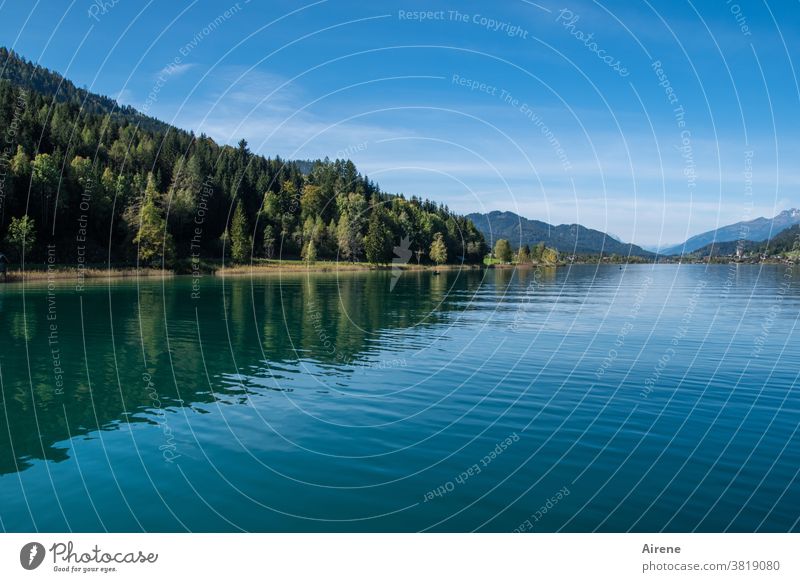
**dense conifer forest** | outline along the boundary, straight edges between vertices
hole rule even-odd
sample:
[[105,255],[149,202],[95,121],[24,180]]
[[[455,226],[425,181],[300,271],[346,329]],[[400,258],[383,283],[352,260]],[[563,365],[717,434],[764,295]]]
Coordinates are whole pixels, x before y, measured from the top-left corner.
[[487,251],[483,237],[471,221],[430,200],[386,193],[347,160],[290,161],[253,154],[244,139],[235,147],[219,144],[207,136],[179,129],[80,88],[56,73],[36,65],[0,47],[0,248],[12,261],[41,262],[155,266],[185,264],[193,258],[244,263],[259,258],[391,262],[398,246],[421,262],[480,263]]

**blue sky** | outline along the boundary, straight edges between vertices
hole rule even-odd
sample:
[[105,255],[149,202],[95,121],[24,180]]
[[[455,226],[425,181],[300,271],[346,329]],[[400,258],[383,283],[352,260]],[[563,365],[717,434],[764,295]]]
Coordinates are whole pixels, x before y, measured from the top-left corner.
[[577,222],[643,245],[679,242],[697,232],[800,205],[797,158],[800,93],[795,65],[800,63],[800,4],[793,2],[720,1],[602,2],[583,1],[427,2],[260,2],[256,1],[138,2],[123,0],[56,2],[0,2],[0,30],[4,45],[94,91],[115,97],[158,118],[232,144],[245,137],[255,152],[292,158],[349,157],[386,190],[440,199],[460,212],[507,210],[556,224]]

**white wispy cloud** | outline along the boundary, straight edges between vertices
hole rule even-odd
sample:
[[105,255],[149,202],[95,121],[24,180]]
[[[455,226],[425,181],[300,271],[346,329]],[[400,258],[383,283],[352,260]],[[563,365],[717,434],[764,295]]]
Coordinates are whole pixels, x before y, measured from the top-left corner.
[[198,64],[194,63],[179,63],[177,64],[170,64],[162,68],[159,73],[163,76],[170,77],[176,77],[182,75],[193,68]]
[[[299,84],[291,82],[285,77],[257,70],[246,70],[239,67],[224,67],[210,73],[204,82],[213,87],[224,87],[224,90],[215,90],[200,98],[192,97],[176,107],[169,103],[170,115],[178,125],[203,132],[224,143],[234,143],[244,137],[250,142],[251,149],[265,154],[299,158],[335,157],[336,152],[348,151],[365,142],[411,134],[407,129],[401,131],[353,118],[317,115],[311,103],[317,97],[308,95]],[[167,103],[160,106],[166,111]]]

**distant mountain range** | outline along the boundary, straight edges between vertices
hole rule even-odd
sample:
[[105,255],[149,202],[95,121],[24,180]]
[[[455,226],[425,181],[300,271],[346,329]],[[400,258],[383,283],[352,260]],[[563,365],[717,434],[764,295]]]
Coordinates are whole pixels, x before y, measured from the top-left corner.
[[665,255],[676,255],[692,253],[714,243],[723,243],[741,240],[750,241],[765,241],[792,226],[800,223],[800,209],[788,209],[771,218],[760,217],[749,221],[743,221],[693,236],[681,244],[660,249],[659,253]]
[[800,223],[785,229],[770,239],[759,241],[736,241],[716,242],[705,246],[692,252],[691,255],[699,258],[729,256],[734,256],[739,252],[743,257],[755,255],[783,255],[797,251],[797,247],[800,246]]
[[[527,244],[531,246],[542,242],[562,253],[577,254],[595,254],[651,257],[656,255],[656,247],[645,248],[632,244],[623,242],[616,236],[576,224],[564,224],[555,226],[541,221],[528,219],[509,211],[494,211],[487,213],[475,213],[468,215],[491,247],[499,239],[508,239],[514,248]],[[658,250],[659,255],[671,255],[690,254],[698,256],[734,255],[738,241],[744,241],[743,252],[786,252],[789,241],[795,241],[800,223],[800,209],[783,210],[773,218],[760,217],[749,221],[743,221],[693,236],[683,243]]]
[[507,239],[513,248],[517,248],[525,244],[534,245],[543,242],[548,246],[554,248],[563,253],[574,254],[600,254],[607,255],[616,254],[624,256],[654,256],[654,253],[645,250],[639,246],[622,242],[613,236],[578,224],[564,224],[555,226],[541,221],[528,219],[509,211],[493,211],[489,213],[473,213],[468,216],[491,246],[499,239]]

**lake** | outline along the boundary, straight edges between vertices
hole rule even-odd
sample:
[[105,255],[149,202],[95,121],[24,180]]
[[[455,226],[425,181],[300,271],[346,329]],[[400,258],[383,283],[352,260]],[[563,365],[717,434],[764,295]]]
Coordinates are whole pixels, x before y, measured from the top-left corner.
[[557,269],[379,272],[299,273],[259,276],[150,279],[90,283],[77,292],[73,282],[8,284],[0,288],[2,409],[0,413],[0,528],[5,531],[572,531],[797,531],[800,514],[800,396],[797,389],[800,370],[800,270],[778,265],[688,265],[584,266]]

